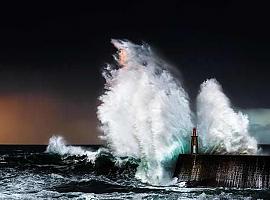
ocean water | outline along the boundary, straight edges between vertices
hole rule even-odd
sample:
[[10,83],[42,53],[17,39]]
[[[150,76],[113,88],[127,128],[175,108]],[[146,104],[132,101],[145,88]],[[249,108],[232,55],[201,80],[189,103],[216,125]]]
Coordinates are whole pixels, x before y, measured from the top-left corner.
[[0,199],[270,199],[270,191],[266,190],[215,188],[186,188],[184,183],[176,183],[166,186],[154,186],[138,181],[135,177],[136,169],[138,166],[138,160],[125,157],[119,158],[115,158],[107,150],[97,146],[84,146],[79,148],[85,150],[85,152],[95,152],[99,149],[94,162],[86,155],[65,154],[61,155],[56,153],[46,152],[46,146],[40,145],[35,146],[31,145],[0,145]]

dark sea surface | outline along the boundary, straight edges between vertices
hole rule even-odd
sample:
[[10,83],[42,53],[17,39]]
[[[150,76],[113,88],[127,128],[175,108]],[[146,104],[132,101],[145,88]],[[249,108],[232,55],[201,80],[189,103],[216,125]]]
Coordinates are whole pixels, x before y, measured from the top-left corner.
[[[183,187],[183,183],[167,186],[153,186],[142,183],[134,178],[138,161],[133,159],[123,158],[120,160],[115,159],[108,151],[101,152],[93,163],[87,156],[77,156],[61,155],[50,153],[46,153],[46,145],[0,145],[0,199],[270,199],[270,190],[239,189],[217,188],[191,188]],[[98,150],[99,146],[83,146],[83,148],[92,151]]]

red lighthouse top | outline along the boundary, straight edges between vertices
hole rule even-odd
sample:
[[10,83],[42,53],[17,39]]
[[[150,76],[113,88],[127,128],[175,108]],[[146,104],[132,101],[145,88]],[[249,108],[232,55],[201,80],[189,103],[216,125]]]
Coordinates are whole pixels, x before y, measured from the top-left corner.
[[191,136],[197,136],[196,132],[196,128],[193,128],[193,135]]

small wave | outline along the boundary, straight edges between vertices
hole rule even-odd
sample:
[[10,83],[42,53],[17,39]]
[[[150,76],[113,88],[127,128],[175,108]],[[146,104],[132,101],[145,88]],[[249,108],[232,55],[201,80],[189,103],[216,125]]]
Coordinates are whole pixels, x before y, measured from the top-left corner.
[[59,136],[53,136],[49,139],[49,143],[46,150],[46,153],[49,153],[56,154],[64,156],[64,155],[75,156],[87,156],[88,161],[94,163],[98,154],[100,154],[100,152],[106,150],[102,148],[98,149],[100,150],[94,151],[84,149],[81,147],[70,146],[66,145],[66,143],[63,137]]
[[138,166],[139,160],[131,157],[120,157],[114,156],[110,153],[108,149],[104,148],[100,148],[97,150],[83,149],[82,147],[78,147],[66,145],[65,140],[60,136],[52,136],[49,141],[49,143],[45,152],[52,155],[60,155],[65,163],[69,163],[74,171],[78,170],[87,172],[91,171],[97,174],[109,175],[110,177],[129,176],[129,178],[134,177],[136,170]]

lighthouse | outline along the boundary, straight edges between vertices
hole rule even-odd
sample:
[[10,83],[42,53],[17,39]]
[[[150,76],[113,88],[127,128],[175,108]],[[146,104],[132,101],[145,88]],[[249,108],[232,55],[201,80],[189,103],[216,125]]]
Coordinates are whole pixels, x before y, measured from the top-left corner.
[[191,138],[191,154],[198,154],[198,138],[196,128],[193,128],[193,130]]

